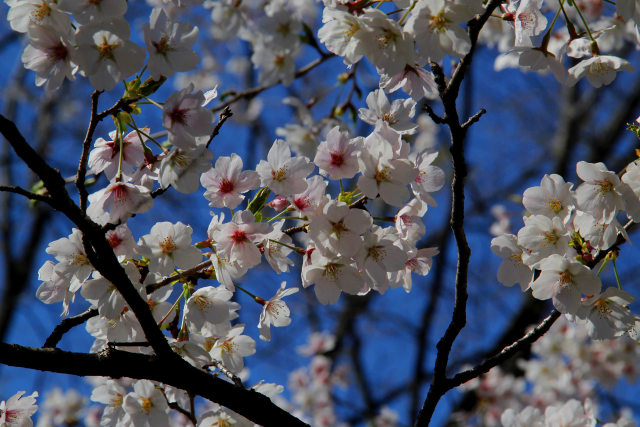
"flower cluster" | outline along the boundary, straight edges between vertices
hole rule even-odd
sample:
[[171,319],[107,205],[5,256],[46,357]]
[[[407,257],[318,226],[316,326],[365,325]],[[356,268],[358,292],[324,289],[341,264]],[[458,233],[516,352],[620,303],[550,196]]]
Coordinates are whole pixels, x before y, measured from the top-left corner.
[[[475,43],[465,25],[480,22],[488,3],[480,0],[396,0],[397,10],[389,13],[368,1],[323,0],[317,43],[313,29],[318,6],[310,1],[271,1],[259,5],[229,0],[156,0],[149,18],[142,23],[143,48],[132,41],[126,1],[8,0],[10,26],[28,40],[21,59],[26,68],[35,72],[37,85],[53,91],[79,75],[87,78],[98,95],[124,81],[125,93],[113,114],[116,129],[95,140],[86,165],[101,187],[87,196],[86,215],[101,228],[131,286],[146,303],[171,348],[193,366],[240,381],[247,357],[256,353],[256,343],[239,319],[238,291],[245,293],[262,308],[256,321],[259,340],[271,341],[271,327],[287,327],[298,313],[283,300],[299,291],[299,287],[273,286],[270,300],[257,295],[242,278],[265,261],[279,275],[299,266],[301,287],[311,288],[320,304],[337,304],[342,294],[363,295],[401,287],[410,293],[413,273],[427,275],[439,250],[419,245],[427,230],[422,220],[447,178],[428,139],[436,132],[415,115],[418,103],[444,95],[445,76],[433,77],[444,57],[465,58]],[[491,249],[503,259],[497,279],[508,287],[517,283],[539,300],[551,300],[556,309],[581,325],[594,340],[621,337],[616,346],[637,338],[640,318],[628,309],[635,297],[618,286],[604,288],[599,274],[607,263],[615,264],[617,239],[629,237],[621,218],[626,214],[629,224],[640,221],[640,164],[637,160],[618,175],[601,163],[578,162],[577,173],[583,182],[575,188],[558,175],[545,175],[539,185],[526,190],[522,199],[527,215],[518,234],[502,234],[492,240]],[[311,69],[296,70],[295,61],[306,43],[320,54],[319,63],[336,54],[349,68],[337,78],[340,86],[351,80],[356,93],[355,68],[364,57],[376,68],[378,87],[366,93],[366,107],[356,108],[349,99],[321,119],[314,119],[313,102],[288,97],[286,103],[296,108],[299,123],[281,127],[265,158],[252,166],[235,153],[214,158],[209,146],[219,130],[208,104],[217,97],[217,86],[205,92],[191,82],[161,101],[150,99],[168,76],[195,68],[201,60],[193,49],[200,29],[177,18],[185,8],[202,5],[211,12],[213,37],[223,40],[237,37],[251,44],[250,62],[258,71],[259,92],[280,82],[286,86]],[[515,67],[543,73],[552,72],[559,82],[573,86],[584,77],[594,88],[612,83],[619,71],[633,71],[629,61],[614,55],[625,42],[639,42],[640,6],[627,0],[588,15],[587,21],[578,1],[549,7],[541,0],[505,0],[481,34],[480,41],[500,48],[495,68]],[[40,267],[37,297],[47,304],[60,302],[65,317],[78,293],[98,311],[85,327],[94,340],[93,353],[110,348],[149,353],[144,334],[135,313],[105,272],[90,263],[92,249],[78,228],[49,244],[46,252],[54,258]],[[102,425],[169,425],[169,401],[184,409],[192,404],[185,392],[151,381],[120,382],[105,379],[96,381],[91,399],[106,405],[100,416]],[[556,376],[536,390],[531,401],[491,409],[492,422],[555,425],[580,418],[586,425],[596,422],[587,385]],[[344,380],[325,353],[331,350],[331,339],[316,337],[307,353],[313,356],[309,369],[292,373],[293,409],[309,415],[315,425],[337,425],[330,389]],[[206,231],[178,222],[159,221],[137,239],[127,223],[131,217],[151,211],[155,198],[171,188],[186,194],[200,190],[215,211]],[[59,423],[76,423],[81,399],[55,392],[47,398],[43,419],[70,415]],[[21,392],[0,405],[0,416],[28,424],[37,394],[21,399]],[[513,390],[523,391],[525,382],[494,372],[481,387],[511,403]],[[244,423],[239,415],[214,406],[198,417],[198,425]],[[141,112],[143,98],[160,109],[158,129],[138,126],[133,118]],[[347,110],[369,128],[356,137],[341,116]],[[547,367],[536,360],[521,363],[528,377],[542,378]],[[283,388],[259,383],[254,389],[272,397]],[[507,230],[510,221],[499,213],[495,230]],[[377,423],[396,423],[393,413],[380,414]],[[551,396],[566,403],[552,406]]]
[[[618,220],[620,214],[625,211],[631,225],[638,220],[640,204],[639,195],[634,189],[640,188],[637,171],[640,166],[635,162],[629,164],[620,178],[601,163],[592,164],[582,161],[577,164],[577,174],[583,181],[575,190],[558,175],[545,175],[542,179],[540,186],[528,188],[523,195],[523,204],[529,215],[523,218],[525,226],[515,234],[503,234],[493,239],[491,245],[493,252],[504,259],[498,272],[498,280],[508,286],[519,283],[523,291],[530,288],[535,298],[543,300],[551,299],[556,309],[573,319],[585,323],[591,336],[598,339],[611,338],[625,334],[635,327],[637,317],[628,308],[635,298],[619,286],[602,289],[599,273],[610,260],[614,266],[617,253],[613,248],[619,234],[629,240],[625,229]],[[588,266],[598,261],[598,275]]]
[[[539,340],[532,345],[532,358],[517,360],[518,366],[525,374],[520,378],[495,368],[487,374],[464,385],[464,391],[475,393],[480,401],[478,412],[471,417],[487,426],[545,426],[562,425],[593,426],[603,418],[599,403],[598,383],[612,389],[622,378],[634,384],[638,377],[638,364],[640,353],[635,341],[628,337],[610,340],[592,340],[585,325],[571,323],[562,318]],[[627,409],[622,409],[606,418],[618,420],[605,425],[628,426],[634,425]],[[460,422],[470,423],[469,414],[458,412],[454,418]]]

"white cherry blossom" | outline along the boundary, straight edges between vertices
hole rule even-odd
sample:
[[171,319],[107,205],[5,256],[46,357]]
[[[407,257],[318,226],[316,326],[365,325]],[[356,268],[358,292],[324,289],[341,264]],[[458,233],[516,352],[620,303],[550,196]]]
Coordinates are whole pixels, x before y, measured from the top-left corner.
[[261,185],[269,187],[275,193],[282,196],[289,196],[303,192],[308,185],[304,179],[313,171],[314,166],[305,156],[298,156],[292,157],[290,150],[285,141],[281,140],[276,140],[269,151],[267,157],[267,161],[261,160],[257,166],[256,169],[261,181]]
[[498,271],[497,280],[504,285],[509,286],[519,283],[522,291],[526,290],[533,278],[533,272],[529,266],[523,262],[523,248],[518,245],[516,236],[511,234],[505,234],[494,238],[491,242],[491,249],[495,254],[503,259]]
[[578,317],[587,321],[587,330],[590,336],[595,339],[611,339],[624,333],[634,326],[635,320],[633,315],[628,307],[635,299],[630,293],[614,287],[609,287],[602,293],[583,300],[576,314]]
[[525,208],[533,214],[551,217],[557,216],[564,221],[568,220],[575,206],[575,198],[572,192],[573,183],[566,183],[562,177],[556,174],[549,175],[545,174],[542,179],[540,186],[527,188],[524,192],[522,201]]
[[275,295],[267,301],[263,300],[258,300],[263,306],[258,325],[260,333],[260,339],[266,341],[270,341],[271,337],[270,326],[281,327],[287,326],[291,323],[290,312],[289,308],[282,299],[299,291],[299,288],[292,288],[286,289],[286,282],[283,281]]
[[607,55],[599,55],[580,61],[579,63],[568,70],[569,76],[567,80],[568,85],[575,85],[581,78],[586,77],[587,80],[593,87],[598,88],[602,86],[611,84],[616,77],[617,72],[622,71],[633,72],[634,68],[628,61],[619,57]]
[[202,254],[198,249],[191,245],[191,240],[192,228],[180,222],[173,224],[169,222],[158,222],[151,228],[150,233],[140,238],[139,244],[141,253],[150,259],[149,266],[150,271],[166,275],[172,272],[175,266],[185,269],[195,266],[202,258]]
[[32,70],[36,73],[36,85],[40,86],[44,85],[46,90],[56,90],[61,86],[65,77],[69,80],[74,81],[77,67],[73,61],[75,54],[73,47],[73,39],[69,36],[62,34],[55,28],[49,25],[31,25],[28,30],[29,44],[26,46],[21,58],[25,68]]
[[410,98],[402,100],[398,99],[390,103],[384,91],[380,89],[377,89],[369,94],[366,99],[367,108],[359,108],[359,118],[367,124],[375,125],[379,122],[386,122],[390,128],[401,134],[412,134],[416,132],[418,125],[410,121],[414,116],[416,103]]
[[362,244],[361,234],[370,228],[372,224],[372,219],[367,211],[360,209],[350,209],[344,202],[329,201],[323,208],[322,214],[313,219],[309,226],[309,235],[319,250],[334,252],[348,257],[355,255],[360,248]]
[[58,0],[58,4],[61,10],[71,13],[75,20],[81,24],[87,24],[91,22],[96,22],[106,20],[113,18],[123,17],[127,9],[127,4],[126,0]]
[[361,148],[363,139],[359,137],[351,139],[336,126],[329,131],[326,136],[326,141],[321,142],[318,147],[316,155],[313,161],[318,167],[323,175],[328,175],[330,179],[335,180],[352,178],[358,171],[358,163],[357,158]]
[[147,50],[149,54],[148,68],[152,77],[157,81],[161,76],[170,77],[176,72],[193,70],[199,62],[199,57],[192,48],[198,37],[199,29],[186,21],[176,22],[171,21],[162,9],[156,8],[152,11],[149,23],[144,26],[144,37]]
[[130,32],[128,22],[121,18],[114,18],[93,23],[81,26],[76,35],[77,48],[76,57],[81,70],[88,76],[93,87],[98,90],[111,90],[120,82],[141,69],[144,63],[145,57],[144,50],[129,40]]
[[25,391],[19,391],[6,401],[0,402],[0,425],[10,427],[28,427],[33,425],[31,417],[37,411],[38,407],[35,403],[38,396],[38,392],[33,392],[31,395],[24,397]]
[[123,403],[123,407],[125,411],[131,418],[132,424],[137,427],[169,427],[169,421],[168,415],[169,409],[166,399],[163,395],[154,385],[151,381],[145,380],[141,380],[134,383],[133,387],[134,391],[127,394],[124,398]]
[[306,262],[302,269],[302,274],[303,286],[307,287],[315,283],[314,292],[320,303],[324,305],[337,303],[342,291],[354,295],[361,291],[364,287],[364,283],[363,279],[358,271],[353,265],[351,260],[345,257],[328,254],[326,256],[316,249],[311,254],[309,262]]
[[185,317],[190,331],[201,333],[207,336],[216,336],[222,331],[229,330],[231,327],[230,320],[237,316],[234,312],[240,308],[239,304],[230,301],[234,293],[222,286],[216,287],[208,286],[199,289],[190,296],[185,306]]
[[[144,135],[149,135],[149,127],[144,127],[137,131],[133,131],[129,133],[120,141],[116,131],[109,132],[109,141],[102,138],[97,139],[89,155],[88,164],[91,173],[98,174],[103,172],[109,180],[113,180],[116,176],[120,165],[120,171],[124,177],[128,178],[132,176],[134,169],[139,167],[145,163],[144,149],[141,142],[148,140]],[[119,155],[122,144],[122,156]],[[120,164],[120,158],[122,158],[122,162]]]
[[88,200],[90,204],[87,210],[87,215],[99,224],[111,223],[115,223],[128,220],[133,214],[146,212],[153,207],[153,199],[148,188],[130,183],[117,181],[111,183],[106,187],[88,196]]
[[207,101],[202,91],[193,92],[193,84],[191,83],[188,87],[178,92],[174,92],[165,103],[162,115],[163,127],[168,130],[172,137],[171,142],[178,147],[188,150],[196,145],[195,138],[199,136],[208,136],[213,130],[213,125],[211,124],[213,117],[212,113],[203,106]]
[[576,314],[579,309],[582,295],[591,296],[599,293],[601,288],[601,281],[589,268],[579,262],[554,253],[540,262],[541,275],[530,285],[533,297],[541,300],[552,299],[553,304],[561,313]]
[[235,213],[231,221],[223,225],[217,230],[213,232],[216,250],[231,263],[236,262],[244,268],[250,268],[260,263],[261,259],[261,254],[256,245],[262,240],[264,235],[268,234],[272,229],[270,225],[266,223],[256,223],[254,216],[249,210],[241,211]]
[[[83,284],[81,291],[81,295],[86,299],[93,303],[98,309],[99,314],[109,319],[114,319],[120,316],[126,304],[124,299],[120,293],[110,281],[100,275],[99,273],[95,272],[92,279]],[[140,295],[146,298],[146,293],[143,286],[140,282],[141,275],[134,263],[125,263],[123,267],[129,279]]]
[[255,354],[256,350],[256,344],[253,339],[246,335],[241,335],[244,330],[244,325],[237,325],[230,330],[226,336],[219,339],[210,351],[211,357],[215,360],[221,362],[224,367],[237,375],[244,367],[244,357]]
[[242,159],[235,153],[229,157],[223,156],[217,159],[214,168],[202,174],[200,178],[200,182],[205,189],[204,197],[210,201],[209,205],[215,207],[225,207],[230,209],[234,209],[246,198],[242,194],[259,187],[260,183],[259,177],[255,171],[242,171],[243,164]]

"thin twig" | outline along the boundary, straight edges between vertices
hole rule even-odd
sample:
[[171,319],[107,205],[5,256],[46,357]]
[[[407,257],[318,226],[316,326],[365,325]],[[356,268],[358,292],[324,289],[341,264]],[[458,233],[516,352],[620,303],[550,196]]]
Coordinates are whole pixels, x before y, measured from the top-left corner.
[[206,147],[208,148],[210,144],[217,135],[218,135],[221,128],[228,118],[230,118],[233,114],[229,106],[228,106],[220,113],[218,122],[215,126],[214,129],[211,134],[208,141],[207,140]]
[[424,109],[432,120],[436,123],[439,124],[445,124],[446,122],[446,118],[438,115],[435,112],[429,104],[424,104]]
[[48,203],[50,198],[46,195],[42,195],[31,192],[18,186],[10,186],[0,185],[0,192],[8,192],[18,194],[26,197],[31,200],[40,201]]
[[[272,84],[255,87],[238,93],[219,106],[212,109],[211,112],[216,112],[224,109],[241,99],[250,99],[264,91],[281,83],[279,81]],[[294,80],[304,75],[324,62],[328,59],[333,57],[333,54],[326,54],[299,69],[294,75]]]
[[482,115],[486,114],[486,109],[482,108],[475,114],[466,121],[462,126],[463,130],[468,128],[475,123],[478,122]]
[[110,348],[123,347],[149,347],[150,343],[146,341],[142,341],[138,342],[107,342],[107,346]]
[[91,96],[91,114],[90,121],[82,146],[82,152],[77,171],[76,176],[75,184],[80,196],[80,208],[83,213],[86,213],[88,194],[85,185],[85,181],[88,159],[94,132],[100,120],[97,110],[99,97],[102,91],[94,91]]
[[218,369],[234,383],[237,387],[244,388],[242,381],[239,377],[232,372],[227,369],[221,362],[214,360],[212,363],[206,364],[202,367],[208,368],[209,367],[215,367]]
[[504,348],[497,354],[485,360],[473,368],[459,373],[455,375],[447,381],[450,389],[458,386],[489,371],[494,367],[502,363],[511,357],[525,347],[530,345],[538,339],[548,331],[561,314],[558,310],[553,310],[551,314],[546,318],[535,328],[514,343]]
[[98,310],[93,308],[78,315],[62,320],[60,324],[57,325],[49,336],[45,341],[43,348],[55,348],[64,335],[73,328],[82,324],[89,319],[98,315]]
[[168,277],[158,282],[146,285],[146,293],[149,294],[169,284],[178,280],[182,277],[187,277],[191,276],[212,265],[212,260],[207,260],[190,269],[180,272],[180,276],[176,275]]

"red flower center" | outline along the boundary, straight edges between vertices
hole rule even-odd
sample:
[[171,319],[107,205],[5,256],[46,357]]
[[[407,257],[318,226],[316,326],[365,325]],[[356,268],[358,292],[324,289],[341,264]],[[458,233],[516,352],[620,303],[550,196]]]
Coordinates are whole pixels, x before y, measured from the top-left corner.
[[344,162],[344,157],[342,153],[332,153],[330,154],[331,158],[331,165],[336,166],[342,166]]
[[248,240],[246,235],[244,231],[239,230],[235,230],[231,236],[231,239],[236,243],[242,243]]
[[226,179],[222,179],[222,181],[220,184],[219,188],[219,192],[224,194],[231,193],[234,189],[234,182],[230,181],[225,178]]

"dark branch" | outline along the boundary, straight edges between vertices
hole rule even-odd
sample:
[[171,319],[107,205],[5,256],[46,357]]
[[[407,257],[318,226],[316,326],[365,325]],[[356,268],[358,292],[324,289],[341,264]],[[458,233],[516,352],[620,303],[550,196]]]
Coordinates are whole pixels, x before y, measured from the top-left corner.
[[208,148],[214,138],[218,135],[220,130],[222,126],[233,114],[229,106],[228,106],[220,113],[218,122],[215,126],[206,144]]
[[475,114],[466,121],[462,126],[463,130],[468,128],[475,123],[478,122],[482,115],[486,114],[486,110],[483,108]]
[[0,185],[0,191],[8,192],[18,194],[26,197],[29,199],[36,201],[41,201],[46,203],[49,201],[49,197],[45,195],[40,195],[29,191],[18,186],[10,186]]
[[114,378],[128,377],[135,379],[147,379],[160,382],[180,389],[189,391],[224,406],[261,425],[268,426],[306,426],[301,421],[275,405],[265,396],[253,390],[243,389],[194,367],[176,355],[170,358],[152,356],[115,350],[109,350],[96,354],[66,352],[58,349],[38,349],[3,343],[0,343],[0,363],[12,366],[82,376],[102,376]]
[[430,63],[443,105],[446,122],[450,130],[451,140],[451,151],[453,169],[452,192],[452,201],[450,223],[458,250],[458,261],[456,269],[454,306],[450,322],[444,334],[436,346],[437,352],[432,381],[426,398],[420,411],[416,422],[416,426],[427,426],[440,399],[451,388],[446,376],[448,361],[455,340],[466,324],[466,305],[468,297],[467,282],[471,251],[467,241],[464,227],[465,191],[465,181],[467,170],[464,148],[468,126],[461,125],[456,104],[460,86],[471,64],[475,50],[479,33],[482,27],[503,0],[491,0],[482,15],[468,22],[468,31],[471,43],[470,50],[459,62],[450,80],[447,84],[442,70],[436,63]]
[[[234,103],[241,99],[250,99],[256,96],[262,92],[281,83],[279,82],[269,85],[258,86],[236,94],[227,101],[219,106],[212,109],[213,113],[225,109]],[[334,56],[333,54],[326,54],[299,69],[294,75],[294,79],[296,79],[303,76],[330,58]]]
[[525,347],[529,346],[547,332],[556,320],[560,317],[561,313],[554,309],[551,314],[536,327],[516,342],[506,347],[499,353],[485,360],[474,368],[457,374],[447,381],[449,389],[456,387],[491,370],[491,369],[507,360]]
[[100,91],[94,91],[91,96],[91,113],[90,122],[82,146],[82,152],[76,175],[75,185],[80,196],[80,208],[83,213],[86,212],[88,195],[85,185],[87,166],[88,159],[94,132],[101,118],[99,118],[97,109],[99,97],[102,92]]
[[197,273],[206,268],[210,267],[213,263],[209,260],[207,260],[190,269],[182,271],[179,276],[175,275],[174,276],[170,276],[156,283],[146,285],[146,291],[148,295],[155,291],[183,277],[187,278]]
[[57,325],[49,336],[45,341],[43,348],[55,348],[64,335],[73,328],[85,322],[89,319],[98,315],[97,309],[90,309],[80,314],[63,320]]

